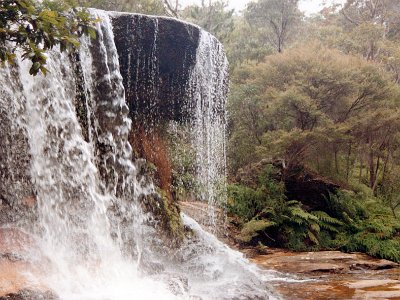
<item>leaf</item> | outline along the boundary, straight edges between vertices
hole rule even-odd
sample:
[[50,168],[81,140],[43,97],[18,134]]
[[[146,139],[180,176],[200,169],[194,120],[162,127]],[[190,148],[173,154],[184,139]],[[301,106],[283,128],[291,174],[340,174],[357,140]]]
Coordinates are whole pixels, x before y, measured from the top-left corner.
[[264,220],[252,220],[244,225],[244,226],[239,236],[239,239],[244,242],[250,242],[254,237],[258,235],[259,232],[271,227],[275,226],[276,224],[275,222],[263,219]]
[[307,235],[309,238],[314,244],[319,245],[319,242],[317,238],[314,234],[313,232],[309,231],[307,231]]

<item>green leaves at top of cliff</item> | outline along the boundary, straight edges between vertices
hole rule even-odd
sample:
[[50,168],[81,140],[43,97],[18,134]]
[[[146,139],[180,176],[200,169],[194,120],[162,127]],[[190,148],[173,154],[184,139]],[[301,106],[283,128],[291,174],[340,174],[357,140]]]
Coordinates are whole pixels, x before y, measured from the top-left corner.
[[2,0],[0,3],[0,63],[12,63],[16,56],[18,51],[21,51],[22,59],[29,59],[32,63],[29,73],[36,76],[39,72],[46,74],[46,52],[58,45],[61,51],[71,50],[79,47],[79,37],[83,35],[89,35],[95,38],[96,32],[93,26],[96,21],[85,9],[75,8],[73,2],[69,1],[49,1],[39,2],[32,0]]

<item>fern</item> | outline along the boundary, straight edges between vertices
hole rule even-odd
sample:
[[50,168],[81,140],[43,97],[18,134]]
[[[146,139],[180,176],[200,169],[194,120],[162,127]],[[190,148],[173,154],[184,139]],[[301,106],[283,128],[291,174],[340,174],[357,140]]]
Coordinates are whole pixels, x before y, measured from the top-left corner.
[[315,216],[305,211],[301,208],[297,206],[295,207],[289,207],[290,211],[291,214],[295,217],[297,217],[304,220],[305,221],[313,220],[314,221],[318,221],[318,218]]
[[308,237],[314,244],[319,245],[319,243],[318,239],[315,234],[311,231],[307,231],[307,235]]
[[341,221],[328,215],[326,212],[320,211],[314,211],[310,213],[317,217],[319,221],[326,223],[326,224],[337,225],[341,226],[345,224]]
[[313,232],[319,233],[321,229],[320,225],[317,223],[312,223],[310,226],[310,227]]
[[272,221],[266,220],[254,220],[254,219],[249,222],[245,224],[240,233],[239,238],[242,242],[250,242],[254,237],[258,236],[259,232],[260,232],[268,228],[268,227],[272,227],[276,225],[276,223]]

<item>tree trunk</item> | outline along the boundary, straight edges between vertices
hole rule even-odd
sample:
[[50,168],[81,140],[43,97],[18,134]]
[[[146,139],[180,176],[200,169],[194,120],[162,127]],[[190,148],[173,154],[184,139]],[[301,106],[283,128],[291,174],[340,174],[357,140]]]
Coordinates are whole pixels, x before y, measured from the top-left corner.
[[360,154],[360,160],[359,175],[359,183],[363,182],[362,181],[362,176],[363,166],[364,168],[363,163],[363,158],[361,152]]
[[335,145],[334,150],[334,156],[335,166],[336,174],[339,174],[339,170],[338,157],[337,158],[338,151]]
[[352,147],[352,145],[350,141],[348,148],[347,156],[346,161],[346,182],[350,181],[349,180],[350,166],[350,159]]
[[374,182],[372,188],[373,193],[376,197],[376,191],[379,175],[378,177],[380,165],[380,157],[377,158],[376,168],[374,173],[375,175]]
[[389,162],[390,154],[390,150],[388,150],[388,152],[385,158],[383,169],[382,176],[382,183],[383,185],[386,179],[386,176]]
[[368,157],[369,171],[369,184],[370,188],[373,188],[375,181],[375,171],[374,156],[373,151],[371,146],[370,145],[370,149]]

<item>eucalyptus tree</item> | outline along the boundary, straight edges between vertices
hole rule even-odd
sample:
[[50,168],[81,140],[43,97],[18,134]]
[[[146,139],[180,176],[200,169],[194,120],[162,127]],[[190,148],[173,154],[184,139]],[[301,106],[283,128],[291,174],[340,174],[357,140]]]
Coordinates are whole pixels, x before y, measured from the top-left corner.
[[299,0],[258,0],[260,1],[248,3],[245,13],[245,19],[257,30],[262,31],[266,39],[279,53],[283,52],[284,48],[293,37],[301,21],[302,15],[298,7]]
[[228,5],[227,1],[223,0],[207,0],[209,1],[202,0],[200,5],[191,5],[185,8],[181,13],[181,17],[186,20],[194,23],[198,25],[213,34],[223,42],[224,42],[233,30],[234,28],[234,20],[233,16],[234,10],[228,9]]
[[397,41],[400,36],[400,2],[396,0],[348,0],[343,7],[340,12],[342,16],[342,24],[346,31],[349,32],[359,52],[368,60],[381,60],[381,52],[385,47],[387,52],[386,41]]

